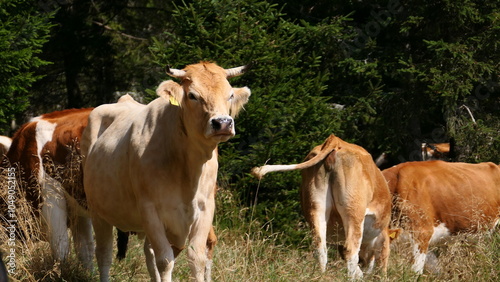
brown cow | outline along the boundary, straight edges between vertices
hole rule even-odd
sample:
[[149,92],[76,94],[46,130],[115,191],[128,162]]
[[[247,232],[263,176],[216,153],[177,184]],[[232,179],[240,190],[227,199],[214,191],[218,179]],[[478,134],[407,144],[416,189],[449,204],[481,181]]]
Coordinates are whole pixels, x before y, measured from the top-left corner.
[[440,161],[426,161],[424,162],[409,162],[400,164],[383,171],[394,200],[393,213],[393,219],[409,233],[413,247],[414,262],[412,268],[417,273],[423,272],[429,245],[434,243],[447,236],[461,232],[478,231],[484,229],[492,229],[498,222],[500,211],[500,167],[492,163],[469,164],[465,163],[451,163]]
[[327,234],[334,235],[336,225],[344,230],[345,239],[343,256],[347,262],[348,273],[351,278],[359,278],[364,275],[358,265],[362,259],[368,267],[368,272],[372,270],[375,258],[384,273],[386,272],[388,259],[390,253],[388,228],[390,220],[391,202],[389,191],[385,180],[368,152],[359,146],[345,142],[332,134],[323,144],[314,148],[308,155],[304,163],[289,165],[268,165],[252,169],[252,173],[259,178],[263,177],[266,173],[275,171],[302,170],[301,203],[303,212],[312,230],[314,246],[322,271],[325,271],[327,260],[327,251],[326,240]]

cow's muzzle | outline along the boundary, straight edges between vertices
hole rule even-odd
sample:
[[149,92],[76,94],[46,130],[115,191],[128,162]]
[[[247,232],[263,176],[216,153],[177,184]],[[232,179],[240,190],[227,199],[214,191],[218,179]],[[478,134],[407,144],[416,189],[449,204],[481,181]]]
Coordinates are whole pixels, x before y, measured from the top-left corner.
[[233,119],[230,117],[221,117],[219,118],[213,118],[211,121],[211,125],[214,132],[218,134],[225,134],[227,131],[227,134],[231,134],[233,131]]
[[209,122],[206,134],[207,137],[215,137],[218,142],[224,142],[226,141],[235,135],[235,126],[234,121],[232,117],[227,115],[218,115],[220,116],[215,116],[210,119]]

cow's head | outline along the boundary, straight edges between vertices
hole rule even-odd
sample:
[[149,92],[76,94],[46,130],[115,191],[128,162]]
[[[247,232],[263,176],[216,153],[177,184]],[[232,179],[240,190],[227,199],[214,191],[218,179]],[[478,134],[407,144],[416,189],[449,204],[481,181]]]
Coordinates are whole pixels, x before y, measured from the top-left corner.
[[228,79],[229,78],[243,74],[247,66],[243,66],[229,69],[223,69],[214,63],[206,62],[189,65],[183,70],[167,68],[168,75],[182,79],[180,84],[173,81],[165,81],[161,83],[157,90],[158,95],[170,101],[170,103],[180,107],[182,110],[182,117],[188,134],[201,134],[204,138],[214,140],[218,142],[223,142],[235,135],[235,127],[233,119],[247,102],[251,92],[247,87],[239,88],[234,88],[229,84]]

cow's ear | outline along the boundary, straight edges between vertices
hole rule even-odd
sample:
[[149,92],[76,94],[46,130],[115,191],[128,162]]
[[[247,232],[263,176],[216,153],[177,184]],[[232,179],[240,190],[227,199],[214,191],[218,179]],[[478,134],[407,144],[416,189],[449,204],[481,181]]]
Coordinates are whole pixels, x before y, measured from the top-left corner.
[[327,170],[328,171],[333,171],[334,169],[335,162],[336,152],[334,149],[325,159],[325,167]]
[[233,88],[234,93],[234,97],[231,103],[230,112],[230,113],[232,117],[236,117],[245,104],[247,103],[251,94],[250,88],[246,87],[242,87],[244,88]]
[[184,94],[182,87],[177,83],[171,80],[166,80],[168,81],[163,81],[158,87],[156,91],[157,95],[165,99],[171,103],[173,105],[179,106],[181,101],[182,101],[183,96],[183,92]]

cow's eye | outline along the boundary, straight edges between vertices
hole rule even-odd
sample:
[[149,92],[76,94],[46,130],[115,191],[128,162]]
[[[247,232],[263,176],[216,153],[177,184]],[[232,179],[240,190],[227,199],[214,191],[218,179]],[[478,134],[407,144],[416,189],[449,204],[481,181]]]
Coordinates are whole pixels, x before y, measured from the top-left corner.
[[230,96],[229,101],[232,101],[234,98],[234,94],[233,92]]
[[188,94],[188,98],[191,100],[197,101],[197,99],[196,95],[191,92]]

